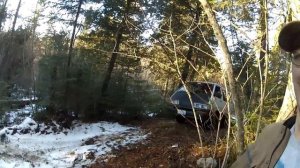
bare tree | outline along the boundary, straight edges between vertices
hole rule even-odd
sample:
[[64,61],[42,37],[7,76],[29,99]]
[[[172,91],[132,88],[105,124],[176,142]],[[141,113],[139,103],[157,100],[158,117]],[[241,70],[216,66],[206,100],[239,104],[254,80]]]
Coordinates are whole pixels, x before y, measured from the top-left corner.
[[261,40],[260,49],[260,54],[258,59],[258,63],[260,78],[260,99],[259,112],[259,116],[257,124],[256,136],[257,138],[260,131],[261,117],[264,110],[264,104],[266,87],[267,83],[268,65],[268,18],[268,14],[267,1],[265,0],[260,0],[260,26],[261,37],[260,42]]
[[238,94],[236,83],[233,73],[232,62],[226,40],[219,25],[210,5],[206,0],[199,0],[201,3],[208,18],[208,20],[213,29],[215,34],[218,41],[218,44],[222,52],[223,56],[224,57],[217,57],[220,64],[223,72],[228,83],[232,98],[233,101],[235,114],[237,118],[237,145],[238,153],[242,153],[244,150],[244,135],[243,116],[243,112]]

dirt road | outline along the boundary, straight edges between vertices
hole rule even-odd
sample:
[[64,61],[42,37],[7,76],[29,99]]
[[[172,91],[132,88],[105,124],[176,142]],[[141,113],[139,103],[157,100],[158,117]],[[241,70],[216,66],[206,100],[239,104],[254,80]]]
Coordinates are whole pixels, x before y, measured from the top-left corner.
[[113,151],[112,155],[107,158],[99,158],[96,163],[91,166],[91,168],[125,168],[123,167],[138,168],[142,167],[145,168],[172,167],[180,167],[184,168],[191,167],[196,167],[196,161],[203,155],[206,157],[211,157],[215,156],[216,160],[221,163],[221,162],[226,150],[224,142],[226,138],[227,129],[221,129],[219,133],[218,144],[215,146],[217,131],[211,130],[207,130],[201,131],[201,135],[203,143],[203,146],[201,147],[196,128],[190,124],[178,124],[175,120],[157,119],[153,119],[136,123],[135,124],[143,129],[150,134],[146,141]]

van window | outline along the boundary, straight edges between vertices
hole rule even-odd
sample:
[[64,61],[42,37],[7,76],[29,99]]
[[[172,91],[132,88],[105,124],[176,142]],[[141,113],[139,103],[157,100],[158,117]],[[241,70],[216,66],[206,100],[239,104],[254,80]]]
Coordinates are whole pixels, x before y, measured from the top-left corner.
[[201,83],[191,82],[190,84],[189,82],[187,86],[189,91],[196,94],[201,94],[210,95],[208,96],[212,95],[212,93],[213,85],[211,84],[205,83]]
[[227,101],[226,94],[227,93],[223,90],[222,89],[223,99],[225,101]]
[[215,89],[214,96],[220,98],[222,98],[222,95],[221,90],[219,86],[216,86]]

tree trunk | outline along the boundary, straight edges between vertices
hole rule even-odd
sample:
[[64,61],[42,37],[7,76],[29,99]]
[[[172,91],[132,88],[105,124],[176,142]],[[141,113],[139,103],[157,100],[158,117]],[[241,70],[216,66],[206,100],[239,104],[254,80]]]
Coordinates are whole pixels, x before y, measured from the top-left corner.
[[[182,81],[185,82],[186,82],[186,81],[188,77],[190,66],[192,59],[194,48],[194,46],[197,40],[197,29],[196,27],[193,31],[193,32],[188,43],[189,43],[189,49],[186,55],[186,59],[183,70],[181,74]],[[195,21],[194,21],[197,25],[199,21],[199,14],[197,11]]]
[[102,91],[101,89],[102,93],[100,94],[105,95],[106,95],[108,87],[111,77],[114,66],[118,55],[119,49],[121,42],[123,34],[123,26],[122,24],[117,32],[116,37],[116,41],[112,54],[109,64],[104,81],[103,82]]
[[191,62],[193,54],[193,45],[195,44],[190,44],[189,49],[185,58],[186,60],[184,64],[183,71],[182,69],[181,77],[183,82],[186,82],[189,72]]
[[31,26],[32,34],[32,44],[31,49],[33,54],[34,52],[34,46],[36,33],[36,29],[38,25],[38,20],[40,16],[41,12],[40,14],[40,8],[39,10],[38,6],[40,2],[38,1],[36,4],[34,15],[33,19],[32,20],[32,28]]
[[287,87],[286,88],[285,94],[282,105],[279,112],[278,116],[276,120],[276,122],[279,122],[285,120],[294,115],[294,114],[297,104],[295,96],[294,87],[293,85],[291,71],[289,74]]
[[260,26],[261,36],[262,34],[261,40],[260,53],[258,63],[260,79],[261,86],[260,87],[260,103],[259,108],[260,106],[258,122],[257,123],[256,138],[257,138],[260,131],[260,129],[261,117],[264,110],[264,105],[265,93],[267,81],[268,61],[268,36],[268,29],[267,2],[266,0],[260,0],[260,7],[261,11],[260,16]]
[[199,0],[201,3],[206,14],[208,18],[208,20],[214,31],[216,37],[218,41],[218,44],[222,52],[223,58],[217,57],[220,64],[223,72],[229,85],[229,89],[231,93],[232,99],[233,101],[235,114],[237,118],[237,145],[238,153],[242,153],[244,150],[244,135],[243,114],[243,110],[242,110],[237,90],[236,82],[233,73],[232,63],[227,44],[226,40],[219,25],[213,12],[210,6],[206,0]]
[[13,22],[12,29],[12,33],[14,33],[17,19],[18,18],[18,14],[21,6],[21,1],[23,0],[19,0],[18,7],[17,8]]
[[169,82],[169,78],[167,78],[164,85],[164,89],[163,92],[164,98],[167,98],[168,94]]
[[107,91],[108,87],[111,77],[113,69],[115,65],[116,60],[118,55],[119,49],[122,41],[123,33],[125,27],[124,26],[126,19],[127,21],[128,14],[130,7],[132,1],[131,0],[127,0],[126,3],[126,7],[124,13],[124,17],[121,23],[118,28],[116,35],[115,44],[108,67],[103,83],[101,91],[101,95],[103,96],[107,95]]
[[[31,49],[32,55],[36,55],[34,53],[35,44],[36,30],[36,29],[38,25],[38,22],[41,12],[39,8],[39,6],[42,2],[39,0],[38,1],[36,4],[33,20],[32,18],[32,34]],[[37,70],[36,65],[37,67],[36,63],[33,62],[32,69],[32,86],[34,94],[33,95],[35,100],[36,98],[36,76],[35,78],[36,74],[36,68]]]
[[2,24],[6,17],[6,8],[8,0],[5,0],[4,4],[1,6],[0,17],[0,32],[2,29]]
[[1,59],[0,66],[0,78],[1,78],[7,81],[10,81],[12,76],[12,68],[13,68],[11,64],[12,63],[14,58],[10,54],[10,48],[12,47],[13,39],[14,41],[14,36],[15,28],[18,16],[18,15],[21,5],[22,0],[19,0],[19,1],[14,18],[13,23],[11,30],[10,38],[5,49],[5,53],[2,60]]
[[81,5],[82,7],[83,0],[79,0],[78,5],[76,16],[73,24],[73,28],[72,35],[70,40],[70,44],[68,54],[68,65],[67,63],[68,71],[70,67],[72,54],[74,46],[76,32],[77,24],[79,16],[81,9]]
[[[281,107],[277,118],[276,121],[277,122],[285,120],[291,116],[293,116],[297,105],[296,101],[292,79],[291,68],[290,69],[288,79],[288,85],[287,83],[285,94],[282,105]],[[299,7],[298,6],[294,4],[297,4],[298,0],[289,0],[287,5],[288,11],[285,21],[287,23],[293,20],[297,20],[297,18],[294,18],[295,14],[297,14],[299,10],[295,7]]]
[[67,107],[67,113],[70,101],[69,103],[69,99],[70,87],[69,89],[70,84],[69,77],[70,79],[70,74],[71,60],[73,52],[74,45],[75,39],[76,30],[77,26],[78,19],[81,9],[81,5],[82,7],[83,0],[79,0],[76,14],[75,19],[73,24],[73,28],[72,35],[70,41],[70,43],[68,53],[68,58],[66,74],[66,83],[65,94],[65,98],[64,100],[66,101],[65,104]]

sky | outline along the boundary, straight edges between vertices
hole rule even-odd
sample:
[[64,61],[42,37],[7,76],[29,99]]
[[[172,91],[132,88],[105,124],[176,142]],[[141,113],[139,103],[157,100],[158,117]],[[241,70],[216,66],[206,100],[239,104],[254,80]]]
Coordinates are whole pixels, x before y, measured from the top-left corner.
[[[20,15],[21,14],[27,17],[32,15],[32,14],[35,9],[35,5],[36,7],[37,0],[22,0],[20,11]],[[8,0],[8,8],[9,10],[13,10],[15,11],[19,2],[19,0]]]
[[[23,24],[28,24],[27,20],[31,19],[34,15],[34,11],[35,11],[37,7],[40,11],[41,10],[41,14],[46,16],[49,15],[50,11],[54,9],[40,9],[42,8],[39,6],[37,6],[37,1],[39,0],[22,0],[20,9],[19,13],[19,17],[17,21],[16,27],[18,27]],[[45,22],[47,22],[46,18],[39,20],[39,24],[36,31],[38,32],[36,33],[44,34],[46,33],[48,28],[49,28],[48,24]],[[14,15],[16,11],[19,1],[20,0],[8,0],[7,9],[8,7],[8,13]],[[6,30],[11,28],[12,26],[12,24],[13,16],[11,16],[11,19],[8,19],[4,26]],[[54,27],[59,31],[60,29],[64,29],[62,27],[62,24],[56,23],[55,22]],[[52,0],[55,1],[57,0]]]
[[[48,23],[47,22],[48,20],[47,15],[48,17],[50,13],[57,13],[58,16],[64,19],[70,19],[70,16],[66,14],[63,11],[59,13],[60,12],[56,9],[50,8],[46,6],[46,7],[42,8],[38,6],[37,5],[38,0],[22,0],[21,7],[19,13],[19,17],[17,21],[17,25],[16,26],[18,27],[23,24],[28,24],[28,20],[32,18],[35,11],[37,7],[41,12],[42,17],[39,18],[39,24],[36,30],[36,32],[40,35],[45,35],[50,27]],[[12,23],[13,17],[16,11],[19,1],[20,0],[8,0],[8,6],[7,4],[8,12],[12,15],[10,19],[8,19],[4,26],[5,30],[7,30],[11,28],[12,27]],[[71,32],[72,28],[72,26],[68,26],[63,24],[60,22],[54,22],[56,23],[51,23],[53,24],[52,31],[54,30],[58,33],[60,30],[64,30],[67,32]],[[98,8],[102,5],[100,4],[96,5],[98,4],[88,3],[90,4],[85,4],[81,7],[85,9],[90,8]],[[79,22],[80,22],[84,21],[83,16],[79,16]],[[51,2],[56,2],[59,0],[48,0]]]
[[[36,8],[37,2],[39,0],[22,0],[22,2],[19,14],[22,18],[18,18],[17,25],[17,27],[21,25],[21,24],[25,24],[28,22],[24,21],[20,21],[20,19],[24,19],[27,20],[33,17],[33,13]],[[278,32],[278,28],[282,21],[281,19],[277,19],[279,18],[281,14],[276,14],[276,10],[275,12],[269,12],[274,14],[270,15],[272,19],[273,16],[273,20],[274,21],[270,20],[269,30],[270,30],[269,34],[269,38],[270,42],[269,47],[271,48],[275,45],[276,41],[276,37]],[[256,25],[252,28],[253,31],[247,29],[243,30],[241,26],[240,29],[243,32],[238,32],[240,38],[246,41],[253,41],[254,45],[255,43],[253,40],[256,38],[256,31],[257,27],[255,27]],[[45,17],[43,20],[39,20],[39,25],[37,28],[37,32],[42,35],[42,34],[46,34],[47,30],[48,28],[49,30],[49,26],[46,22],[46,21]],[[13,15],[15,14],[16,9],[18,5],[19,0],[8,0],[8,11]],[[55,22],[53,28],[57,31],[59,31],[63,29],[67,31],[67,32],[71,32],[70,27],[65,26],[61,23]],[[4,26],[6,30],[11,29],[12,25],[13,16],[11,16],[11,19],[6,22]],[[51,9],[43,9],[42,12],[45,16],[49,15]],[[228,19],[226,19],[219,24],[223,26],[228,26]],[[149,38],[150,34],[152,33],[150,29],[150,32],[146,32],[142,35],[146,38]],[[247,34],[247,37],[245,35],[244,37],[243,33]],[[62,17],[67,16],[61,14]],[[228,38],[229,42],[228,40],[230,46],[230,39]],[[52,0],[53,2],[58,0]],[[248,36],[251,39],[247,39]],[[300,6],[300,2],[299,0],[299,4]]]
[[[32,17],[36,6],[37,0],[22,0],[21,7],[19,12],[19,16],[22,16],[24,18]],[[8,0],[7,8],[8,8],[9,13],[11,13],[15,14],[15,12],[17,8],[19,1],[20,0]],[[10,21],[4,26],[7,28],[12,26],[12,21]],[[19,24],[20,26],[20,23]]]

